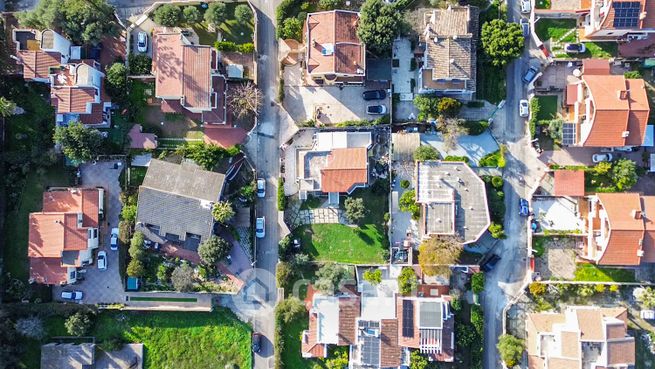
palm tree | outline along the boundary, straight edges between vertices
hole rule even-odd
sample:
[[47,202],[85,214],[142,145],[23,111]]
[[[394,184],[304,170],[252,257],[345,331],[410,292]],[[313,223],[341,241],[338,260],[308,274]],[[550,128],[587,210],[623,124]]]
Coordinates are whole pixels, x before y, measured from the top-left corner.
[[9,117],[7,116],[13,115],[14,112],[16,107],[16,104],[10,100],[9,100],[4,97],[0,97],[0,116],[5,117]]

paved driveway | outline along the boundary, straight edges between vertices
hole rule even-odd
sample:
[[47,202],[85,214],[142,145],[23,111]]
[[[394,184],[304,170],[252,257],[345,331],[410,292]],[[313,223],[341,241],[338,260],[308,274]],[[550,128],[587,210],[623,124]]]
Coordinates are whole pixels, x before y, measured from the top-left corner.
[[455,148],[447,152],[444,148],[444,142],[441,134],[421,134],[421,141],[434,147],[438,150],[443,157],[450,155],[455,156],[466,156],[470,158],[471,162],[471,166],[477,166],[480,159],[487,155],[500,149],[496,141],[488,130],[477,136],[466,135],[459,138]]
[[[107,252],[108,265],[107,270],[98,270],[95,264],[86,267],[85,280],[71,286],[53,288],[53,299],[58,301],[62,290],[79,290],[84,292],[83,302],[88,304],[105,303],[115,303],[124,302],[124,291],[119,272],[119,262],[118,251],[109,250],[110,234],[111,228],[117,226],[121,209],[119,177],[123,167],[121,161],[104,161],[93,164],[84,164],[81,168],[81,185],[85,187],[95,187],[99,186],[105,188],[105,208],[106,220],[100,224],[101,241],[98,251],[103,250]],[[117,170],[113,168],[117,165]]]

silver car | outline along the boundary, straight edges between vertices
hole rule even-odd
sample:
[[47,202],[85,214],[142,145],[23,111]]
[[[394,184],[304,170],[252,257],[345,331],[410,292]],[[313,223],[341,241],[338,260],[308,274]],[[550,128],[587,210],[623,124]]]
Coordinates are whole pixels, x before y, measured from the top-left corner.
[[259,217],[257,218],[256,219],[256,237],[259,238],[264,238],[265,236],[265,217]]

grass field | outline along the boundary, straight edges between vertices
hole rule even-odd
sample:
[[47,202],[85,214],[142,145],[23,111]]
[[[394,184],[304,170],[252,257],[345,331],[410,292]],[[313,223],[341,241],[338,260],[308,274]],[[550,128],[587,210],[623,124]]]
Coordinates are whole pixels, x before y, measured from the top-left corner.
[[[235,315],[225,308],[211,313],[181,312],[104,312],[97,316],[92,334],[99,343],[111,338],[120,337],[127,342],[144,344],[145,352],[144,369],[176,369],[223,368],[232,363],[238,368],[251,368],[251,330],[248,325],[238,320]],[[26,349],[21,367],[27,369],[38,369],[40,361],[40,347],[37,341],[23,339]],[[63,317],[56,316],[46,319],[47,332],[49,337],[66,335]]]
[[535,97],[539,102],[540,107],[539,112],[537,116],[537,121],[546,120],[551,120],[555,118],[557,114],[558,110],[557,101],[557,96],[553,95],[547,96],[539,96]]
[[19,205],[17,210],[7,213],[5,225],[5,245],[12,247],[4,247],[4,260],[9,261],[5,263],[5,270],[10,273],[14,277],[23,281],[27,281],[29,274],[29,268],[27,255],[28,239],[28,221],[29,213],[42,210],[42,199],[43,193],[47,187],[56,186],[67,186],[71,185],[71,175],[66,169],[61,166],[54,166],[48,168],[36,170],[28,175],[24,186],[20,195]]
[[587,47],[585,53],[581,54],[580,57],[585,58],[596,58],[607,59],[618,55],[618,44],[615,42],[603,42],[597,43],[591,42],[587,42],[583,44]]
[[491,103],[496,104],[506,98],[506,76],[505,69],[501,67],[495,67],[483,61],[479,56],[478,61],[477,76],[476,97],[479,99],[488,101]]
[[172,302],[193,302],[193,303],[197,302],[197,298],[185,298],[163,297],[141,297],[135,296],[133,297],[129,297],[130,302],[131,301],[151,301]]
[[554,41],[563,42],[576,42],[576,36],[575,32],[562,39],[562,38],[567,32],[576,27],[576,21],[573,19],[550,19],[544,18],[536,22],[535,27],[535,31],[537,35],[542,42],[545,42],[551,39]]
[[607,268],[602,268],[592,264],[578,264],[576,268],[574,281],[581,281],[604,282],[635,282],[634,270]]
[[352,227],[341,224],[323,224],[305,225],[297,228],[294,233],[301,241],[304,251],[318,261],[331,261],[343,263],[363,264],[384,262],[383,253],[388,247],[388,240],[383,225],[383,215],[388,212],[388,196],[372,193],[371,188],[356,190],[351,196],[363,198],[367,213],[359,227]]
[[[223,41],[230,41],[239,44],[252,43],[254,40],[254,21],[247,24],[240,24],[234,17],[234,11],[237,6],[243,4],[248,4],[244,2],[239,3],[226,3],[226,14],[228,15],[228,19],[220,25],[219,29],[222,35]],[[207,25],[204,21],[190,25],[198,35],[200,44],[205,45],[213,45],[217,40],[217,32],[210,32],[207,27]]]

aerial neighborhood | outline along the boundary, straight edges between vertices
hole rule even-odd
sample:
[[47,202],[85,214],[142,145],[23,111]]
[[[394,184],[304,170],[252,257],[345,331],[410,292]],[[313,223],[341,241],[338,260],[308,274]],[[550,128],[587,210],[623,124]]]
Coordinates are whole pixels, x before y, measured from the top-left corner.
[[163,0],[0,0],[0,233],[0,369],[250,369],[655,369],[655,113],[655,0]]

